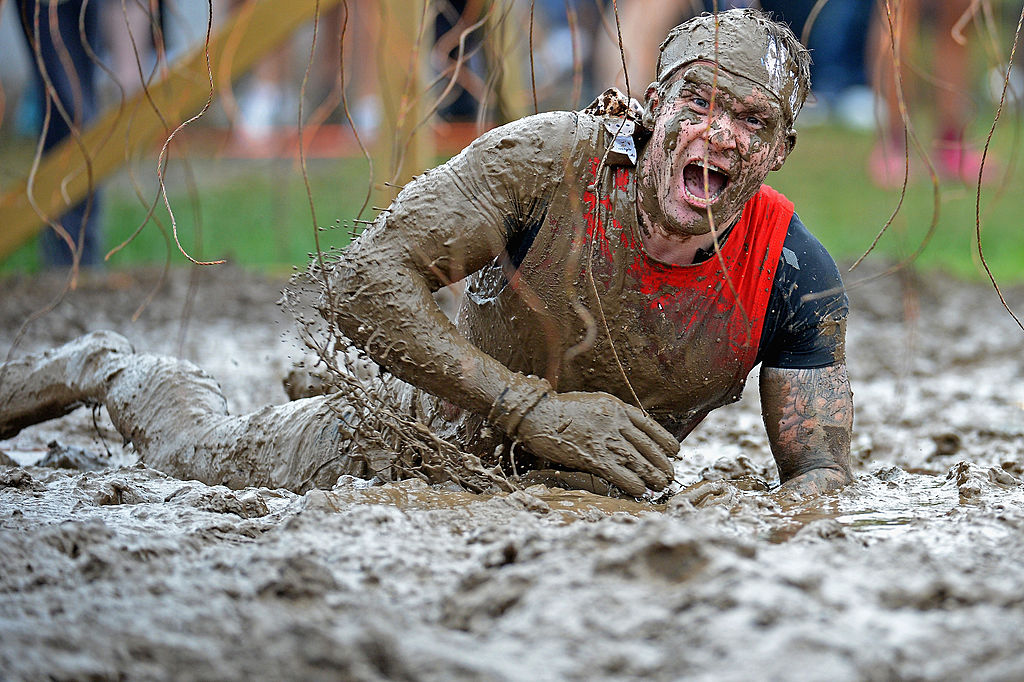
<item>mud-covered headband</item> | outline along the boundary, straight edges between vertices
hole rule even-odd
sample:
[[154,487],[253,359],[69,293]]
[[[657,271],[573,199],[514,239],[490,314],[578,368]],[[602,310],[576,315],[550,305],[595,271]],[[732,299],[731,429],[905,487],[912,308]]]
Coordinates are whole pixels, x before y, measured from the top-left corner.
[[713,14],[703,14],[675,27],[661,45],[657,68],[658,83],[664,83],[684,65],[697,61],[715,61],[722,69],[744,77],[759,85],[779,102],[789,126],[793,124],[809,89],[809,58],[787,26],[772,21],[759,10],[735,9]]

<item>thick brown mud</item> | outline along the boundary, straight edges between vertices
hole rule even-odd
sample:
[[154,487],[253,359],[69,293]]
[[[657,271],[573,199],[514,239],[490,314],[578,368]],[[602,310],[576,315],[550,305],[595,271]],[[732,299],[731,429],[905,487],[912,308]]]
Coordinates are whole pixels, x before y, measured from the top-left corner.
[[[853,290],[847,353],[857,412],[851,453],[856,481],[839,495],[782,508],[765,489],[776,480],[751,376],[743,401],[714,412],[685,442],[675,469],[681,491],[659,506],[537,486],[490,497],[409,481],[381,486],[344,476],[333,489],[298,494],[265,488],[232,489],[172,478],[136,463],[104,413],[84,408],[0,442],[0,451],[20,466],[0,465],[0,678],[53,678],[546,680],[567,679],[1021,679],[1024,667],[1024,337],[989,290],[938,279],[886,280]],[[130,320],[153,278],[141,272],[90,278],[56,310],[30,326],[14,356],[56,345],[89,330],[107,328],[126,336],[138,350],[187,357],[220,381],[233,414],[287,400],[280,383],[301,354],[274,302],[283,283],[231,270],[205,270],[191,300],[181,272],[135,323]],[[0,282],[0,349],[8,349],[19,324],[58,290],[60,281],[41,277]],[[1006,291],[1012,306],[1024,308],[1024,290]]]

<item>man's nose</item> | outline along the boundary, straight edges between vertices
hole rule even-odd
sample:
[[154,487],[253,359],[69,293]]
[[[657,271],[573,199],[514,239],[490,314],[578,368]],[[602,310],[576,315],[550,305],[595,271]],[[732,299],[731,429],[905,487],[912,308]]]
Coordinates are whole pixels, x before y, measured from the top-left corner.
[[705,129],[704,136],[710,144],[718,148],[723,149],[732,148],[736,146],[736,141],[734,133],[725,117],[719,116],[709,120]]

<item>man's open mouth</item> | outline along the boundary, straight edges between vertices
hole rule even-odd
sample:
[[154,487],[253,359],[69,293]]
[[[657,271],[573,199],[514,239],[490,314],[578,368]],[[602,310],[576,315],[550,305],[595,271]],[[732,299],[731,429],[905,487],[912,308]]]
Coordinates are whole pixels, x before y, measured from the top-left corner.
[[683,171],[684,189],[689,203],[696,206],[705,207],[714,203],[723,193],[729,182],[729,176],[725,171],[711,164],[706,164],[701,161],[695,161],[687,164]]

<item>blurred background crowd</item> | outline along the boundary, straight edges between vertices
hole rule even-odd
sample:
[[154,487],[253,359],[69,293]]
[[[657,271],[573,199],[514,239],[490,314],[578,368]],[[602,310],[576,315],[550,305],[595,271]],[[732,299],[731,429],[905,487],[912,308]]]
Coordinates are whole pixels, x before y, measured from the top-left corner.
[[[427,160],[390,174],[393,181],[428,166],[456,148],[487,127],[539,110],[581,108],[612,84],[640,99],[653,76],[658,46],[670,28],[696,13],[756,4],[789,24],[811,51],[813,94],[798,123],[800,130],[821,126],[870,134],[870,148],[861,165],[875,187],[890,190],[932,172],[942,182],[969,184],[999,179],[1001,164],[991,158],[982,174],[981,135],[1002,92],[1019,2],[1008,0],[582,0],[349,0],[315,5],[317,22],[304,21],[282,41],[259,47],[250,67],[235,72],[212,63],[215,95],[211,109],[194,126],[209,130],[221,156],[294,156],[294,138],[300,122],[320,130],[318,156],[357,156],[385,137],[393,156],[408,153],[413,134],[430,133],[433,144]],[[9,194],[47,152],[80,137],[101,115],[147,95],[178,62],[203,46],[209,20],[215,33],[239,24],[262,3],[290,13],[296,4],[261,0],[0,0],[0,154],[23,163],[3,163],[0,190]],[[100,182],[90,181],[85,196],[67,199],[63,216],[44,216],[51,227],[41,231],[40,262],[46,265],[98,264],[112,244],[103,234],[105,218]],[[163,120],[149,151],[154,154],[179,121]],[[906,122],[919,141],[925,163],[914,163]],[[1007,97],[1015,106],[1022,85],[1011,72]],[[228,37],[225,49],[240,51],[255,41]],[[404,120],[409,139],[394,133]],[[31,141],[31,157],[16,154]]]

